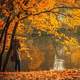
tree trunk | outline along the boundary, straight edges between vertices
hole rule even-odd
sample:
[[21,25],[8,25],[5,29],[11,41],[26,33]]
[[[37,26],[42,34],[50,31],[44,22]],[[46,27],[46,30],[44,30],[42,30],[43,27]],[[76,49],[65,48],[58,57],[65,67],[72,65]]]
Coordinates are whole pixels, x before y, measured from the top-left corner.
[[10,23],[9,21],[10,17],[8,17],[8,18],[5,25],[4,26],[3,30],[2,31],[0,39],[0,44],[3,38],[3,36],[8,27]]
[[0,70],[1,72],[2,63],[2,59],[4,58],[2,58],[5,48],[7,36],[7,31],[10,23],[9,18],[10,20],[10,16],[7,20],[7,21],[6,25],[5,25],[1,35],[0,42],[0,44],[3,38],[4,35],[3,45],[2,50],[0,54]]
[[16,22],[13,30],[11,39],[10,46],[10,47],[6,56],[6,58],[4,62],[2,71],[4,72],[6,69],[8,62],[10,54],[12,50],[12,44],[15,34],[18,24],[18,22]]
[[[16,31],[18,25],[18,21],[16,22],[15,23],[12,33],[10,44],[10,47],[7,53],[6,58],[4,61],[2,69],[3,73],[6,69],[7,65],[11,51],[12,51],[12,44]],[[17,16],[12,18],[11,21],[11,23],[14,19],[15,18],[17,17],[18,19],[20,15],[20,11]]]

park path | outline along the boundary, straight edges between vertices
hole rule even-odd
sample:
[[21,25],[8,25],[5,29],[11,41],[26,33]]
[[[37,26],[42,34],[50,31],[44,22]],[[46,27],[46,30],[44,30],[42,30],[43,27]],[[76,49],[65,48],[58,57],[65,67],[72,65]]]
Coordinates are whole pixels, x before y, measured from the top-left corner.
[[24,72],[0,72],[0,80],[80,80],[80,70],[72,70],[58,71],[54,71],[50,70],[52,71],[38,71]]

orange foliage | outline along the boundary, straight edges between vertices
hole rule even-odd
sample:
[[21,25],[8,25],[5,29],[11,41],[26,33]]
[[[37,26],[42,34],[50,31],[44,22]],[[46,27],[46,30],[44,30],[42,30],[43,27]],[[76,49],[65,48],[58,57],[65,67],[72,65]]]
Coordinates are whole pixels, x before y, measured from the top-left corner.
[[1,20],[0,21],[0,30],[3,26],[4,22]]
[[75,0],[57,0],[63,3],[69,3],[70,4],[75,3]]
[[[76,11],[75,9],[69,10],[66,9],[66,11],[64,10],[61,11],[63,12],[58,12],[62,9],[61,8],[57,8],[54,10],[55,9],[51,10],[54,12],[46,12],[55,7],[59,7],[60,4],[64,4],[64,7],[66,3],[69,6],[75,3],[75,0],[42,0],[39,2],[36,1],[38,0],[30,0],[28,4],[25,5],[23,4],[24,0],[20,0],[16,0],[14,6],[15,4],[15,8],[14,8],[16,11],[16,8],[18,13],[18,10],[22,12],[23,14],[26,10],[26,12],[31,13],[33,14],[31,15],[30,15],[31,16],[27,18],[31,21],[30,23],[32,24],[29,24],[33,27],[42,31],[47,31],[49,34],[56,35],[54,36],[59,38],[59,39],[63,37],[67,39],[63,40],[63,44],[65,45],[69,45],[67,46],[72,45],[72,46],[74,45],[78,45],[78,43],[76,39],[72,38],[71,39],[68,37],[63,33],[61,33],[61,34],[57,32],[57,28],[58,28],[64,24],[68,25],[69,27],[73,27],[78,24],[80,24],[80,10],[78,10]],[[32,52],[30,52],[35,54],[31,54],[31,58],[32,57],[34,58],[30,65],[30,66],[32,67],[29,67],[34,69],[36,66],[36,68],[39,67],[43,60],[44,60],[43,55],[39,54],[42,52],[39,49],[32,45],[31,48],[32,48]],[[27,39],[27,38],[26,36],[25,41],[22,37],[18,37],[18,38],[20,41],[21,47],[21,51],[24,58],[26,54],[23,55],[23,53],[28,53],[26,52],[27,44],[25,44],[25,43]],[[18,27],[16,32],[16,36],[18,34],[24,35],[26,32],[24,28],[24,23],[22,22],[21,24],[19,21]],[[7,33],[12,33],[14,27],[16,22],[16,17],[10,24]],[[9,46],[10,42],[10,36],[7,36],[7,44],[5,45]],[[4,22],[0,20],[0,27],[1,29]],[[64,16],[64,17],[60,19],[62,20],[58,19],[58,17],[60,14]],[[9,17],[9,13],[4,10],[4,14],[5,12],[7,17],[8,15]],[[48,45],[48,48],[52,49],[53,48],[52,45]],[[73,55],[79,58],[80,60],[80,57],[78,57],[80,52],[79,51],[77,55]],[[45,11],[45,13],[38,14],[37,13],[42,12]],[[32,15],[36,13],[37,15],[33,16],[35,15]],[[73,56],[72,58],[75,60],[75,59]],[[19,2],[19,4],[16,2],[17,1]],[[28,16],[30,16],[28,15],[26,15]],[[38,56],[37,54],[38,52]],[[32,8],[29,8],[30,7]],[[26,9],[27,8],[29,9]],[[34,63],[36,64],[33,64]]]
[[40,9],[45,9],[46,8],[47,9],[52,8],[55,4],[55,0],[43,0],[39,5]]
[[71,3],[75,3],[75,0],[63,0],[63,2]]

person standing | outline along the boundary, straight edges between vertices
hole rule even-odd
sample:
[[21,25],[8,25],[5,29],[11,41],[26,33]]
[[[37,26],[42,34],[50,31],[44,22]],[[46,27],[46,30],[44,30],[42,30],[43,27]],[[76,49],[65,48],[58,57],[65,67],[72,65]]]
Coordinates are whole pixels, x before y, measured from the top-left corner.
[[11,57],[12,61],[16,62],[15,63],[15,71],[20,71],[20,54],[19,50],[20,46],[19,40],[15,38],[13,41],[12,50],[12,56]]

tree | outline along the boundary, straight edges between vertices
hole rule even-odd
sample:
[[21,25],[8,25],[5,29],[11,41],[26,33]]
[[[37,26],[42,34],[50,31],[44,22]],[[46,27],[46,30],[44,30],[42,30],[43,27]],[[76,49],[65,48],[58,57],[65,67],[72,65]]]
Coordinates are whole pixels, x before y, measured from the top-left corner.
[[[57,30],[59,27],[64,25],[64,24],[70,27],[70,28],[74,28],[74,26],[78,24],[79,25],[80,25],[80,21],[79,23],[80,17],[80,7],[79,7],[80,5],[74,0],[67,0],[69,1],[63,0],[57,0],[59,1],[53,0],[45,0],[47,1],[43,0],[1,0],[0,5],[0,10],[2,14],[6,17],[6,20],[4,22],[3,30],[2,30],[0,38],[0,44],[3,40],[3,45],[2,50],[0,55],[0,71],[5,71],[8,61],[10,54],[11,54],[12,46],[13,39],[15,35],[17,28],[18,25],[20,21],[26,19],[26,18],[30,20],[31,22],[32,27],[34,27],[43,31],[45,31],[49,33],[47,34],[52,34],[53,36],[53,38],[57,39],[62,42],[62,44],[70,45],[68,44],[70,41],[71,45],[78,44],[76,44],[76,40],[72,38],[71,39],[63,33],[58,33]],[[4,60],[3,67],[2,64],[2,56],[4,53],[6,45],[7,35],[9,33],[11,33],[10,44],[9,50],[8,50],[5,61]],[[62,39],[64,40],[61,40]],[[2,67],[2,70],[1,68]]]

